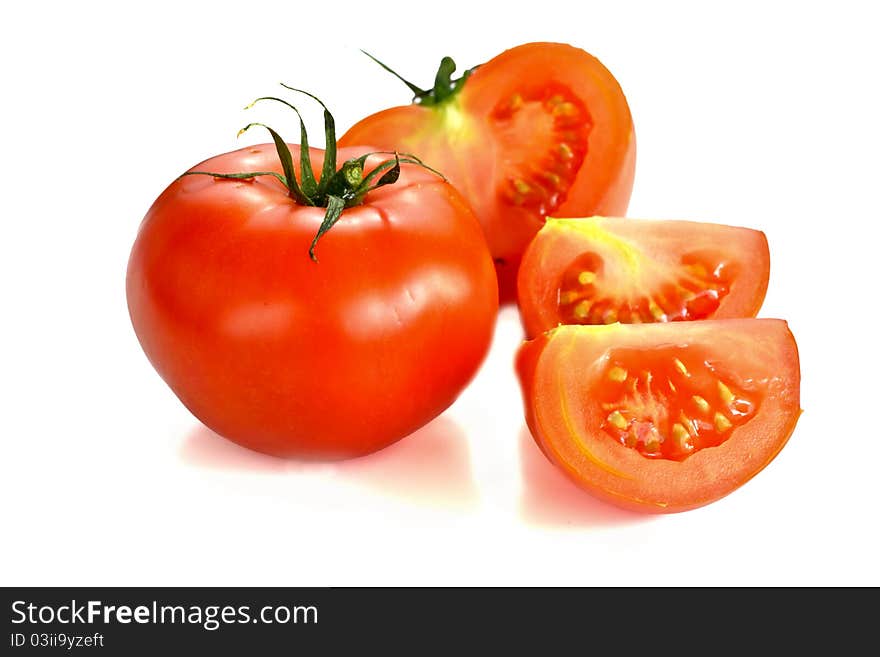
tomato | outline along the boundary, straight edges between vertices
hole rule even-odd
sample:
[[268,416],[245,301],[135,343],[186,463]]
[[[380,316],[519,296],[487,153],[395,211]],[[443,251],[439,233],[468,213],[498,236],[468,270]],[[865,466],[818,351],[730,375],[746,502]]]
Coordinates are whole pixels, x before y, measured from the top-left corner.
[[518,303],[524,330],[529,338],[561,324],[642,323],[715,318],[742,318],[755,316],[761,307],[768,285],[770,262],[768,245],[764,233],[753,229],[698,222],[591,217],[574,219],[549,218],[526,250],[518,278]]
[[[478,222],[461,194],[435,174],[404,162],[396,182],[368,192],[360,205],[343,209],[337,223],[320,240],[313,261],[308,254],[327,210],[298,203],[278,178],[268,175],[239,180],[192,174],[172,182],[146,213],[131,251],[126,286],[131,322],[150,362],[182,402],[199,419],[217,433],[248,448],[275,455],[308,458],[344,458],[373,452],[414,431],[447,408],[472,378],[488,351],[498,307],[495,270]],[[194,169],[213,172],[283,172],[275,146],[263,143],[213,157]],[[325,151],[310,150],[313,172],[321,171]],[[371,149],[340,149],[339,158],[351,160]],[[383,159],[374,154],[365,161],[367,170]],[[293,161],[298,161],[300,147],[289,145]]]
[[457,81],[449,80],[455,64],[447,57],[437,74],[437,87],[427,92],[407,83],[416,93],[415,104],[387,109],[364,118],[345,133],[339,143],[347,145],[367,144],[414,153],[445,175],[467,198],[482,223],[498,271],[502,300],[511,302],[515,297],[516,273],[523,250],[548,216],[625,215],[631,194],[635,167],[635,133],[628,103],[616,79],[598,59],[580,49],[561,43],[528,43],[505,51]]
[[689,322],[595,326],[561,326],[523,344],[516,358],[528,426],[544,454],[578,485],[604,500],[632,510],[654,513],[678,512],[706,505],[736,490],[769,464],[786,444],[799,418],[799,361],[796,343],[785,321],[773,319],[726,319]]

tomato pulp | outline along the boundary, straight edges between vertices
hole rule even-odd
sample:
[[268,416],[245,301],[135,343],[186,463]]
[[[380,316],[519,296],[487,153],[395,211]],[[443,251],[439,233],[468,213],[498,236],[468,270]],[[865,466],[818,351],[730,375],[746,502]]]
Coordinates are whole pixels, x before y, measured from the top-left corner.
[[529,43],[507,50],[476,69],[441,100],[434,102],[428,91],[411,105],[386,109],[361,120],[344,134],[339,143],[346,145],[370,144],[414,153],[442,173],[465,195],[483,226],[498,272],[502,301],[515,299],[516,273],[524,249],[548,216],[624,215],[632,190],[635,167],[635,134],[628,103],[616,79],[600,61],[581,49],[558,43]]
[[[311,458],[342,458],[373,452],[412,432],[448,407],[477,371],[489,348],[498,306],[497,287],[492,261],[479,224],[466,202],[454,188],[433,173],[403,163],[397,183],[368,192],[362,205],[347,208],[316,248],[317,264],[308,254],[326,209],[295,203],[283,184],[271,176],[236,181],[197,175],[178,178],[158,198],[143,219],[130,256],[126,286],[129,311],[136,334],[150,362],[188,409],[216,433],[255,450],[275,455]],[[211,158],[193,169],[217,172],[282,171],[275,145],[261,144]],[[311,159],[315,173],[321,170],[325,152],[312,148]],[[340,149],[339,158],[348,160],[373,149]],[[288,145],[297,163],[299,146]]]
[[559,219],[549,218],[526,249],[518,277],[518,301],[520,314],[527,337],[533,337],[560,324],[644,323],[689,320],[754,317],[760,309],[769,283],[770,259],[766,237],[762,232],[747,228],[700,222],[601,217]]
[[800,415],[800,373],[797,345],[785,321],[773,319],[726,319],[681,323],[593,326],[561,326],[523,344],[516,358],[527,422],[533,437],[548,459],[581,487],[607,501],[632,510],[653,513],[679,512],[705,505],[732,493],[766,467],[786,444]]

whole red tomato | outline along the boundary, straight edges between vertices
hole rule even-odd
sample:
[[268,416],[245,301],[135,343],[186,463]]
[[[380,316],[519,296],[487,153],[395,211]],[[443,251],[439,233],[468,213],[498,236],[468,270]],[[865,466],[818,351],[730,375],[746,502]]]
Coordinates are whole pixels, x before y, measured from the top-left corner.
[[482,224],[497,268],[503,301],[514,301],[517,271],[524,250],[548,217],[623,216],[627,209],[634,181],[636,145],[632,116],[624,93],[612,73],[595,57],[581,49],[566,44],[538,42],[513,47],[454,80],[455,63],[445,57],[437,73],[435,87],[426,91],[406,82],[415,95],[413,104],[385,109],[362,119],[344,134],[339,143],[346,146],[365,144],[414,153],[441,170],[469,201]]
[[[445,410],[473,377],[489,348],[498,306],[497,285],[490,255],[477,219],[457,191],[437,175],[406,161],[390,169],[388,155],[356,159],[370,149],[339,149],[347,180],[364,180],[363,173],[385,160],[383,183],[343,209],[328,232],[326,207],[310,207],[305,180],[297,197],[284,183],[294,175],[302,180],[299,146],[291,145],[287,163],[275,150],[284,146],[273,132],[276,143],[251,146],[209,159],[193,169],[221,174],[261,172],[241,179],[204,175],[186,175],[172,182],[146,213],[132,248],[127,274],[127,300],[134,329],[150,362],[188,409],[216,433],[255,450],[284,457],[339,458],[367,454],[402,438]],[[312,176],[324,169],[325,151],[309,150]],[[323,232],[313,258],[309,257],[319,230]],[[338,174],[331,185],[344,190]]]

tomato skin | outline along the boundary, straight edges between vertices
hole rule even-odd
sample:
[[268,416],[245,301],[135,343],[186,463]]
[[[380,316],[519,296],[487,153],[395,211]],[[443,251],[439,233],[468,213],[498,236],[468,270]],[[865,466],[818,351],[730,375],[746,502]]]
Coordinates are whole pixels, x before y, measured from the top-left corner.
[[584,107],[591,120],[585,156],[555,207],[549,209],[554,216],[626,215],[635,175],[636,145],[634,128],[629,106],[617,80],[599,60],[583,50],[563,43],[533,42],[510,48],[476,69],[453,100],[436,106],[412,105],[392,108],[372,114],[351,127],[339,141],[344,145],[367,143],[417,154],[440,171],[462,192],[474,209],[484,229],[498,272],[502,301],[515,301],[517,271],[524,248],[542,225],[546,212],[518,206],[504,197],[508,162],[518,158],[538,167],[544,151],[560,145],[547,142],[545,136],[533,134],[530,121],[518,126],[514,135],[501,138],[495,117],[499,106],[512,97],[540,95],[545,89],[559,88]]
[[[715,308],[704,317],[700,316],[692,319],[754,318],[760,310],[768,287],[770,271],[770,255],[767,239],[763,232],[749,228],[702,222],[674,220],[652,220],[595,216],[580,218],[549,218],[525,251],[517,282],[518,307],[526,337],[534,337],[560,324],[573,323],[603,323],[600,319],[590,318],[580,322],[562,313],[559,300],[565,272],[584,253],[595,253],[605,260],[605,274],[592,284],[597,296],[613,298],[619,306],[626,295],[660,298],[663,294],[662,284],[687,274],[682,260],[693,254],[701,254],[709,271],[719,266],[725,271],[724,292]],[[639,321],[658,321],[646,313]]]
[[[626,509],[644,513],[674,513],[701,507],[731,494],[766,467],[787,443],[800,415],[800,372],[797,345],[785,321],[773,319],[727,319],[659,324],[592,326],[562,326],[523,343],[516,360],[528,428],[544,455],[578,485],[596,497]],[[747,382],[767,381],[761,403],[752,419],[734,431],[725,443],[699,451],[683,461],[651,460],[599,432],[597,425],[606,412],[596,399],[608,383],[595,375],[612,350],[619,348],[685,347],[693,345],[707,349],[711,356]]]
[[[351,457],[379,450],[414,431],[448,407],[474,375],[487,352],[493,334],[498,302],[493,266],[477,220],[456,190],[431,173],[404,163],[398,183],[368,193],[363,205],[348,209],[317,245],[318,264],[309,259],[308,248],[323,217],[324,209],[296,205],[280,182],[267,175],[251,181],[223,180],[201,175],[178,178],[162,193],[144,217],[130,255],[126,284],[128,305],[134,329],[149,360],[186,407],[213,431],[246,447],[273,455],[326,459]],[[274,145],[262,144],[214,157],[192,169],[220,173],[281,170]],[[340,162],[374,149],[339,149]],[[313,167],[319,172],[324,152],[311,150]],[[295,162],[299,147],[290,145]],[[368,170],[382,158],[369,159]]]

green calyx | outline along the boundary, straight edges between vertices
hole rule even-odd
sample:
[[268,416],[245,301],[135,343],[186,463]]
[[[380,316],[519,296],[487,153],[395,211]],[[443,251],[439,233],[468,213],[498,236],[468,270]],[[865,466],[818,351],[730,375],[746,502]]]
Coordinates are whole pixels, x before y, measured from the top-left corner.
[[443,57],[436,73],[433,87],[426,90],[414,85],[388,66],[369,53],[362,50],[362,52],[384,69],[402,81],[413,93],[413,103],[429,107],[439,106],[455,97],[460,92],[470,75],[475,71],[476,67],[466,70],[459,78],[453,79],[452,75],[456,70],[456,65],[453,59],[447,56]]
[[[255,126],[263,127],[270,133],[280,160],[283,175],[273,171],[230,173],[219,173],[204,171],[190,171],[182,175],[207,175],[220,179],[252,179],[259,176],[272,176],[279,180],[288,190],[290,197],[300,205],[326,208],[324,218],[309,247],[309,256],[316,263],[315,248],[320,238],[336,224],[345,209],[362,204],[368,193],[380,187],[394,183],[399,179],[401,163],[415,164],[431,171],[445,180],[444,176],[425,164],[413,154],[384,151],[373,152],[345,161],[337,170],[337,157],[335,123],[332,115],[322,101],[308,92],[282,84],[286,89],[307,95],[320,104],[324,112],[325,155],[320,175],[317,180],[312,169],[307,132],[301,114],[295,106],[283,99],[272,96],[259,97],[244,109],[249,109],[260,101],[269,100],[279,102],[294,110],[299,120],[300,128],[300,179],[297,179],[292,154],[286,142],[274,129],[262,123],[251,122],[239,131],[239,136]],[[368,157],[377,154],[394,156],[382,161],[367,174],[364,170]]]

